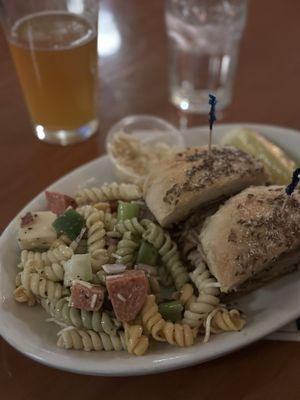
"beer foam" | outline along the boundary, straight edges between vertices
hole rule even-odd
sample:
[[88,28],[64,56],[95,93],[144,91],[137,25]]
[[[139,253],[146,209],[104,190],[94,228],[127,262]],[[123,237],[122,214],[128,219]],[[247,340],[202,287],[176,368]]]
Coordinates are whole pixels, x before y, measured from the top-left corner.
[[96,30],[90,21],[83,17],[73,13],[57,11],[47,11],[45,12],[33,13],[18,20],[13,26],[11,30],[10,39],[15,44],[39,50],[62,50],[67,48],[71,48],[79,46],[89,41],[94,38],[96,34]]

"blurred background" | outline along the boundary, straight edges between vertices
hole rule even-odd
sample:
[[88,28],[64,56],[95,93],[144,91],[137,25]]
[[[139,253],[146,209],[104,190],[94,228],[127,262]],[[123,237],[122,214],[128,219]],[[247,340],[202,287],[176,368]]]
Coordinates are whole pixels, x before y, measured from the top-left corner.
[[[46,186],[67,172],[102,153],[106,134],[111,126],[125,116],[132,114],[150,114],[163,117],[177,126],[195,126],[207,123],[207,115],[187,114],[170,103],[168,93],[168,57],[165,18],[165,0],[129,0],[100,0],[98,52],[99,60],[98,71],[99,83],[97,112],[99,120],[99,132],[89,140],[79,145],[63,148],[42,143],[34,138],[29,117],[3,32],[0,33],[0,115],[3,134],[0,136],[2,170],[11,172],[1,176],[2,187],[11,188],[21,181],[26,188],[21,197],[9,196],[8,189],[2,193],[3,221],[3,228],[15,214],[16,211]],[[223,112],[218,114],[218,122],[257,122],[300,128],[297,94],[300,88],[299,74],[300,68],[299,43],[300,27],[297,19],[300,14],[300,3],[295,0],[267,0],[260,2],[251,0],[249,4],[247,23],[241,42],[238,62],[233,87],[232,103]],[[32,179],[31,165],[34,165],[34,183]],[[74,8],[79,3],[73,0]],[[11,157],[12,149],[16,156]],[[17,177],[13,182],[11,176]]]
[[[0,191],[1,214],[0,225],[2,230],[27,202],[51,183],[78,166],[104,153],[104,145],[106,134],[113,124],[130,114],[150,114],[166,119],[178,127],[183,126],[189,127],[207,124],[207,115],[190,114],[170,103],[168,92],[168,58],[164,0],[100,0],[98,55],[99,59],[98,71],[99,83],[97,113],[99,120],[99,132],[85,142],[67,147],[54,146],[37,140],[33,135],[31,123],[4,34],[0,28],[0,121],[1,125],[0,146]],[[212,399],[224,395],[224,391],[230,393],[230,399],[299,399],[299,364],[300,348],[297,344],[279,342],[257,343],[239,352],[206,364],[184,370],[161,375],[126,379],[100,378],[79,376],[41,366],[24,357],[1,340],[0,385],[3,399],[50,399],[57,395],[58,384],[62,395],[73,398],[111,395],[112,389],[120,397],[140,398],[142,390],[145,399],[165,398],[176,393],[178,397],[199,398],[199,382],[201,382],[201,399]],[[299,22],[300,4],[299,0],[250,0],[246,26],[241,42],[231,104],[219,114],[217,123],[230,122],[252,122],[279,125],[300,129],[299,107],[300,79],[300,26]],[[79,3],[75,0],[70,1],[76,9]],[[256,370],[255,385],[252,371]],[[182,383],[185,379],[189,382],[185,387]]]
[[[0,138],[2,153],[1,161],[2,169],[12,173],[1,177],[2,186],[8,188],[17,183],[11,181],[11,175],[15,176],[17,181],[22,180],[26,188],[21,197],[8,198],[8,190],[3,192],[3,227],[15,215],[16,211],[46,186],[68,171],[102,153],[105,136],[111,126],[125,116],[132,114],[150,114],[165,118],[177,126],[181,123],[191,126],[207,123],[207,115],[187,114],[170,103],[168,95],[168,62],[167,39],[165,21],[165,2],[161,0],[129,0],[100,0],[98,55],[99,59],[98,71],[99,83],[97,112],[99,119],[99,133],[84,143],[66,148],[41,143],[34,138],[29,117],[3,32],[0,33],[0,115],[3,134]],[[249,4],[248,17],[241,43],[238,63],[234,81],[232,102],[228,108],[218,114],[219,122],[255,122],[282,125],[296,128],[300,128],[298,115],[297,94],[300,90],[300,82],[298,77],[300,69],[299,42],[300,29],[298,19],[300,12],[300,3],[295,0],[267,0],[260,2],[251,0]],[[34,184],[30,167],[34,163]],[[11,158],[12,147],[15,154],[22,156]],[[19,173],[22,169],[22,179]],[[13,201],[15,207],[11,207]]]

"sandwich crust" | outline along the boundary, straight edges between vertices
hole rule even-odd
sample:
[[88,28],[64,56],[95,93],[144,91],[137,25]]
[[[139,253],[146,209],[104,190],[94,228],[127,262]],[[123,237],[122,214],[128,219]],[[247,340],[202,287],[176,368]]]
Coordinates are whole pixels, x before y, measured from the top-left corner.
[[197,209],[221,198],[227,198],[252,185],[261,185],[267,181],[267,174],[262,163],[243,151],[231,147],[213,146],[209,156],[207,146],[190,148],[162,162],[149,174],[144,185],[144,197],[148,206],[160,224],[165,227],[183,220]]
[[221,291],[226,292],[240,288],[245,281],[254,280],[260,276],[268,275],[272,276],[272,267],[276,268],[276,275],[280,275],[279,266],[286,268],[286,261],[289,255],[300,251],[300,194],[297,190],[290,198],[285,194],[283,186],[266,186],[248,188],[230,199],[213,215],[206,219],[199,237],[201,251],[210,271],[221,285]]

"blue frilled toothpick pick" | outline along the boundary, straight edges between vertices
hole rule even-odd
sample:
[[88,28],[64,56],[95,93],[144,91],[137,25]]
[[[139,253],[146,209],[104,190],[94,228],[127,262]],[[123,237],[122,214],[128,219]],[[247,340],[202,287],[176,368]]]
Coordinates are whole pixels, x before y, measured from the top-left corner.
[[300,180],[300,168],[298,168],[293,172],[292,179],[292,180],[290,184],[286,186],[285,191],[285,193],[290,197],[296,188]]
[[284,202],[283,207],[284,208],[288,200],[293,193],[297,186],[300,180],[300,168],[296,168],[293,173],[291,183],[285,187],[285,193],[287,196]]
[[216,102],[217,104],[216,96],[209,94],[209,105],[211,106],[210,109],[208,121],[209,121],[209,142],[208,151],[209,155],[211,153],[212,139],[212,135],[213,125],[216,120]]

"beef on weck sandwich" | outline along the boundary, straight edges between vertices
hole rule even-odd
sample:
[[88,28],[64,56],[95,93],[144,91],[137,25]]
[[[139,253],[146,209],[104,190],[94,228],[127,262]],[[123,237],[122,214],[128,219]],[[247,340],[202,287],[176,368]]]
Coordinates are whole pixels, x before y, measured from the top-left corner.
[[282,275],[295,269],[300,262],[300,191],[295,191],[292,197],[287,198],[283,186],[262,186],[248,188],[230,199],[213,215],[206,219],[202,228],[199,238],[199,249],[206,264],[212,274],[220,284],[220,291],[226,293],[232,291],[249,291],[278,276]]
[[[208,146],[190,148],[160,163],[148,176],[144,185],[144,195],[147,205],[162,227],[169,227],[176,223],[186,220],[189,215],[194,214],[202,218],[214,211],[223,202],[231,196],[252,185],[260,185],[265,184],[268,178],[267,174],[262,163],[246,153],[233,147],[212,146],[211,153],[208,152]],[[191,217],[195,222],[197,219]]]

